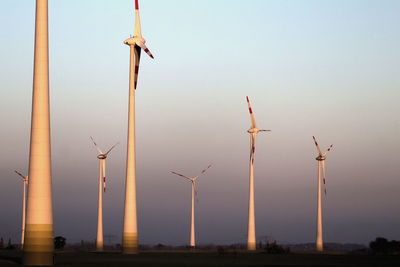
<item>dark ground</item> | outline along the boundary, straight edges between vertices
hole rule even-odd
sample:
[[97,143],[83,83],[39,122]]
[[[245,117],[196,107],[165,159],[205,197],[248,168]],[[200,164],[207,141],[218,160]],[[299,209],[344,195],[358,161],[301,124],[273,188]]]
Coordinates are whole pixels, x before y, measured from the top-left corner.
[[[274,255],[266,254],[261,252],[251,253],[240,252],[236,253],[232,252],[221,253],[213,252],[200,252],[196,253],[186,252],[168,252],[158,251],[156,252],[143,252],[138,255],[124,255],[117,253],[60,252],[57,252],[55,256],[55,266],[94,266],[98,267],[107,266],[123,267],[127,266],[132,267],[168,267],[166,266],[179,267],[187,266],[194,267],[207,266],[211,267],[246,266],[380,266],[385,266],[395,267],[400,266],[400,255],[388,255],[384,256],[362,255],[339,253],[320,254],[304,253],[297,252],[297,253]],[[20,263],[21,253],[18,251],[8,251],[4,250],[0,252],[0,266],[18,266]]]

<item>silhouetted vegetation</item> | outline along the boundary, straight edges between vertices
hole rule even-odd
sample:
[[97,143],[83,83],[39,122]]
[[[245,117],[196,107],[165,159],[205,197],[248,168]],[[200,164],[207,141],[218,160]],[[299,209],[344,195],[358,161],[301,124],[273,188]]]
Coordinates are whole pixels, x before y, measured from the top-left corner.
[[54,245],[55,249],[63,249],[65,247],[66,243],[66,238],[65,238],[61,236],[58,236],[54,238]]
[[12,244],[11,239],[12,238],[9,238],[8,243],[6,249],[9,250],[14,250],[16,247]]
[[271,243],[267,243],[264,247],[264,250],[269,254],[286,254],[290,253],[290,248],[279,245],[275,241]]
[[389,241],[385,238],[381,237],[377,237],[374,241],[370,242],[369,246],[371,255],[372,254],[378,254],[382,255],[395,254],[400,254],[400,241],[396,241],[396,240]]

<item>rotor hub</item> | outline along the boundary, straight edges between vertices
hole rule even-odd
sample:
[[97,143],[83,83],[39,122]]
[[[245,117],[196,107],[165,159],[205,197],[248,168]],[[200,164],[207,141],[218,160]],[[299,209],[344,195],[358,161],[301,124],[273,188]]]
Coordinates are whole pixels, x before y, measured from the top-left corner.
[[327,158],[324,156],[319,156],[315,159],[318,161],[323,161]]
[[107,156],[104,154],[100,154],[96,157],[99,159],[106,159]]
[[258,133],[260,130],[257,128],[249,128],[251,129],[247,130],[247,132],[252,134],[253,133]]
[[145,39],[144,39],[140,37],[134,36],[129,38],[124,41],[124,44],[128,45],[143,44],[146,42]]

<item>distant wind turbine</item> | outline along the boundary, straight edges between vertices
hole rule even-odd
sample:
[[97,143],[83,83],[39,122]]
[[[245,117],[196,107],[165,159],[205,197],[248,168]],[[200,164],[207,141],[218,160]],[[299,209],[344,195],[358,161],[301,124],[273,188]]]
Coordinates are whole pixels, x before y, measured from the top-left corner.
[[135,20],[134,35],[123,42],[130,47],[130,60],[129,83],[129,96],[128,119],[127,149],[126,170],[125,195],[124,222],[122,242],[123,254],[134,254],[138,253],[138,242],[137,219],[136,186],[136,162],[135,139],[135,92],[137,84],[139,69],[141,50],[143,49],[151,58],[155,58],[153,56],[145,44],[145,40],[142,36],[141,29],[138,0],[135,0]]
[[24,243],[25,229],[26,211],[26,197],[28,182],[28,176],[25,176],[23,175],[19,172],[15,170],[15,173],[21,177],[23,178],[23,195],[22,214],[22,224],[21,243],[21,247],[23,248]]
[[[325,178],[325,161],[327,153],[330,151],[333,146],[334,145],[330,145],[328,149],[323,153],[322,152],[317,142],[315,137],[313,135],[313,139],[315,144],[318,151],[318,156],[316,159],[318,162],[318,169],[317,192],[317,221],[316,244],[316,250],[322,252],[323,250],[323,241],[322,212],[321,187],[321,178],[322,176],[324,186],[326,186]],[[324,189],[326,196],[326,187]]]
[[94,145],[99,153],[97,157],[99,160],[99,176],[98,199],[98,219],[97,230],[96,247],[96,251],[103,251],[103,245],[104,243],[103,238],[103,191],[106,192],[106,159],[108,155],[111,151],[118,143],[117,143],[110,148],[106,153],[103,153],[102,151],[92,137],[90,137]]
[[246,97],[249,111],[251,119],[251,128],[247,131],[250,135],[250,150],[249,173],[249,196],[248,219],[248,231],[247,250],[256,250],[256,240],[255,221],[255,217],[254,194],[254,159],[256,143],[256,137],[259,132],[269,131],[271,130],[261,130],[257,128],[256,123],[249,99],[250,98]]
[[212,165],[209,165],[206,169],[202,170],[200,174],[199,175],[194,177],[190,177],[171,171],[171,173],[175,174],[189,180],[191,183],[191,193],[192,191],[191,198],[191,219],[190,238],[190,247],[193,248],[195,247],[195,197],[197,196],[196,183],[197,179],[207,171]]

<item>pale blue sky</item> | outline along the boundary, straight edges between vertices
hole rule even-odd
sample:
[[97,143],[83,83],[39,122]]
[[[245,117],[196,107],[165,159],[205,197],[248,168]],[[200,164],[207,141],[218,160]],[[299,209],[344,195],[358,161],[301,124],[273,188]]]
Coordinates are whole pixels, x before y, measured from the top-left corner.
[[[257,236],[270,235],[283,242],[313,242],[315,221],[316,153],[311,136],[316,135],[322,146],[335,145],[327,161],[328,194],[325,217],[326,241],[345,242],[367,242],[378,235],[400,240],[399,188],[400,108],[397,102],[400,98],[400,32],[399,1],[316,1],[141,0],[142,32],[155,58],[142,57],[137,96],[138,188],[140,242],[182,244],[188,241],[190,197],[190,183],[169,174],[170,169],[193,175],[212,162],[214,166],[199,182],[199,201],[197,213],[198,239],[200,243],[228,243],[245,242],[246,236],[248,174],[248,135],[246,131],[250,125],[245,96],[250,96],[258,125],[273,132],[259,135],[255,163]],[[50,52],[53,179],[56,234],[63,235],[71,241],[95,239],[98,161],[89,137],[93,135],[102,147],[110,146],[116,141],[121,142],[107,161],[108,190],[104,204],[105,234],[121,235],[126,135],[129,49],[122,43],[133,31],[133,1],[75,0],[50,1]],[[0,236],[19,240],[21,185],[13,173],[14,168],[26,172],[28,161],[33,57],[34,1],[1,0],[0,7],[3,14],[0,18],[0,87],[0,136],[2,151],[0,159]]]

